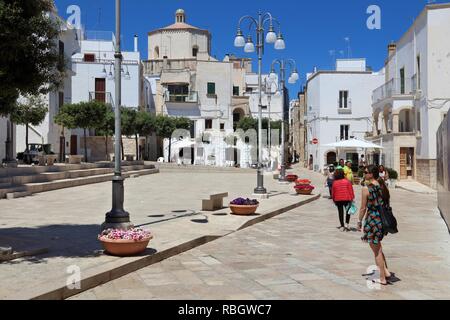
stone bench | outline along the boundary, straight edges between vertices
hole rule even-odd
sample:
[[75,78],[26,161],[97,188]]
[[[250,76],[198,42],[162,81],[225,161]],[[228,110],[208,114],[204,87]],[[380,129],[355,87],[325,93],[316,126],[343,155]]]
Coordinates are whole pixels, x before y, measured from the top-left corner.
[[47,166],[53,166],[56,161],[58,157],[57,155],[45,155],[45,159]]
[[209,195],[209,199],[203,199],[202,202],[202,211],[212,211],[219,210],[223,208],[224,208],[223,203],[223,199],[227,197],[228,197],[228,192],[223,192],[225,193],[216,193]]
[[134,161],[134,155],[132,154],[125,154],[125,160],[128,161]]
[[82,155],[68,155],[70,156],[66,156],[68,160],[68,163],[71,164],[81,164],[82,160],[85,157]]

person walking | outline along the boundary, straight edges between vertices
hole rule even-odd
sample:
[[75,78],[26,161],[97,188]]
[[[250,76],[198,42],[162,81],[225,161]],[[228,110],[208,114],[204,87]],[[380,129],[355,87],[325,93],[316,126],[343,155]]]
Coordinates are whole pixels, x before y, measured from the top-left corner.
[[326,186],[328,187],[330,196],[330,199],[332,199],[332,186],[335,178],[334,175],[335,171],[334,166],[329,166],[327,172]]
[[[335,171],[334,177],[335,177],[332,187],[332,197],[335,204],[338,209],[338,212],[340,224],[337,228],[347,232],[350,231],[349,226],[351,216],[348,212],[348,209],[355,198],[353,187],[349,180],[345,179],[344,171],[340,169]],[[345,215],[346,215],[345,224],[344,226],[344,209],[346,210]]]
[[[376,264],[380,271],[380,280],[371,280],[382,285],[392,284],[388,281],[392,276],[388,269],[385,256],[383,252],[381,243],[385,235],[383,228],[379,207],[384,205],[385,201],[389,201],[389,199],[384,200],[384,196],[389,196],[389,195],[384,194],[382,186],[380,184],[379,168],[371,164],[365,171],[366,186],[362,190],[362,194],[361,207],[359,215],[358,230],[363,231],[363,237],[361,238],[364,242],[368,242],[374,254]],[[364,229],[363,226],[363,220],[364,224]]]
[[352,185],[354,184],[354,180],[352,167],[352,163],[351,161],[347,161],[345,164],[344,169],[343,167],[345,178],[350,181]]

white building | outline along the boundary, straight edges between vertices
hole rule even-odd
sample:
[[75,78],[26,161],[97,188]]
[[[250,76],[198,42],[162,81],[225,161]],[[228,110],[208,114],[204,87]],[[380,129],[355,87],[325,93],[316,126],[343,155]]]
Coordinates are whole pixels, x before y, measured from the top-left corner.
[[[450,3],[444,4],[427,5],[408,30],[397,43],[389,45],[385,69],[386,71],[384,84],[373,92],[373,118],[374,126],[372,141],[382,141],[385,148],[381,159],[384,164],[397,170],[401,179],[413,178],[436,189],[436,134],[438,128],[448,111],[450,104],[450,43],[449,39],[450,23]],[[380,158],[380,154],[373,157]]]
[[[65,59],[68,64],[66,74],[64,81],[59,89],[42,96],[43,100],[48,107],[48,112],[43,122],[37,126],[33,126],[29,125],[29,143],[51,144],[53,152],[59,155],[61,151],[60,139],[62,131],[60,127],[54,123],[54,118],[63,104],[72,102],[72,80],[74,73],[70,70],[72,65],[70,58],[74,52],[80,51],[80,30],[77,30],[60,18],[56,12],[51,14],[52,18],[56,20],[60,23],[60,33],[57,42],[57,46],[61,59]],[[25,126],[16,126],[16,137],[15,142],[17,152],[22,152],[26,150],[25,140],[26,130]],[[69,144],[67,142],[64,146],[66,154],[69,150]],[[65,130],[65,142],[70,136],[67,130]],[[19,100],[23,100],[22,96]]]
[[[112,32],[86,31],[80,43],[80,50],[72,55],[72,68],[74,75],[72,78],[72,97],[71,102],[76,103],[95,100],[107,103],[115,107],[115,78],[114,59],[116,38]],[[141,71],[140,54],[137,47],[137,37],[135,37],[135,47],[133,52],[123,51],[122,72],[122,76],[121,105],[125,107],[137,108],[142,105],[141,96]],[[81,130],[72,130],[70,138],[70,154],[82,154],[81,141],[83,135]]]
[[[373,72],[367,68],[365,59],[336,60],[336,70],[330,71],[318,71],[308,75],[306,92],[307,114],[307,148],[308,156],[313,155],[313,167],[314,171],[321,171],[328,164],[333,164],[341,159],[350,160],[357,163],[362,150],[343,150],[341,154],[336,154],[336,149],[325,146],[341,140],[347,140],[353,137],[364,138],[365,133],[372,130],[372,114],[371,103],[373,90],[382,84],[384,80],[383,74]],[[319,143],[313,145],[313,141]]]
[[[176,117],[188,117],[192,122],[191,135],[192,141],[201,141],[204,130],[214,130],[228,134],[232,133],[237,123],[242,117],[256,115],[258,108],[256,77],[252,70],[251,60],[228,55],[221,61],[211,55],[211,35],[209,31],[200,29],[186,23],[186,16],[184,10],[180,9],[175,14],[175,23],[166,27],[152,31],[148,36],[148,60],[144,62],[144,104],[150,109],[154,109],[156,113]],[[244,166],[257,162],[255,158],[249,158],[247,151],[241,153],[239,143],[233,146],[226,145],[221,138],[200,148],[192,147],[191,154],[187,160],[190,163],[213,163],[219,166],[237,164]],[[188,146],[190,142],[174,140],[171,144],[172,148],[170,156],[168,150],[169,144],[166,140],[158,152],[158,156],[163,156],[166,160],[177,161],[180,156],[179,148]],[[272,115],[281,114],[281,98],[273,98],[271,104]],[[264,97],[263,104],[267,107],[267,99]]]

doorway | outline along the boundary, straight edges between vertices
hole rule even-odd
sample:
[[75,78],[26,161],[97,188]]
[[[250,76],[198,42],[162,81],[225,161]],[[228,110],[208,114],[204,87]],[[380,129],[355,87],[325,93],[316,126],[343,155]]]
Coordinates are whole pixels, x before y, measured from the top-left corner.
[[106,80],[103,78],[96,78],[95,81],[95,99],[96,101],[105,103],[106,101]]
[[331,152],[327,153],[326,159],[327,163],[325,164],[332,164],[334,165],[337,161],[337,156],[336,152]]
[[73,155],[77,155],[78,153],[78,145],[77,147],[78,136],[76,135],[71,135],[70,144],[70,154]]
[[415,149],[413,148],[400,148],[400,179],[403,179],[414,178],[414,153]]

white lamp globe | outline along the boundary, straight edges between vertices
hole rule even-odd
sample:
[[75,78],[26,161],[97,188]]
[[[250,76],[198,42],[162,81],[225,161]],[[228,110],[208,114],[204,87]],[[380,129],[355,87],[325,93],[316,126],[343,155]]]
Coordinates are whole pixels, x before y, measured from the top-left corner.
[[291,84],[295,84],[296,82],[296,80],[291,76],[290,78],[289,76],[288,83]]
[[280,32],[280,35],[279,33],[278,37],[275,43],[275,49],[278,50],[284,50],[285,48],[285,43],[283,37]]
[[277,38],[277,37],[276,33],[275,33],[272,25],[271,25],[268,32],[266,36],[266,42],[272,44],[276,42]]
[[291,78],[295,81],[298,81],[299,79],[299,75],[297,71],[295,71],[291,74]]
[[244,52],[249,53],[251,53],[255,51],[255,47],[251,38],[251,36],[248,36],[247,41],[244,47]]
[[269,75],[270,80],[275,81],[277,80],[277,75],[273,69]]
[[241,30],[238,30],[237,34],[234,41],[234,46],[237,47],[244,47],[245,45],[245,39],[243,35]]

